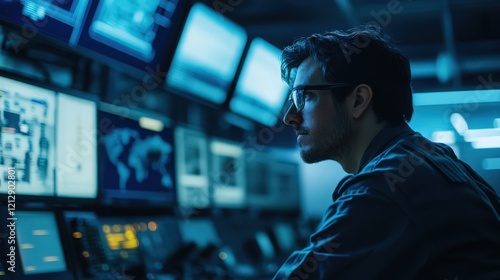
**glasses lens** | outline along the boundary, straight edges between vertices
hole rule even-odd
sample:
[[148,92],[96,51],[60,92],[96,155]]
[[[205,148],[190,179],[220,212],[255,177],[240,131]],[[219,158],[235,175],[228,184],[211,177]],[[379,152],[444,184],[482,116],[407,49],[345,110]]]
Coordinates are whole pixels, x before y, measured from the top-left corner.
[[291,100],[296,109],[297,113],[298,112],[302,109],[303,104],[302,99],[302,90],[300,89],[293,89],[291,95],[292,99]]

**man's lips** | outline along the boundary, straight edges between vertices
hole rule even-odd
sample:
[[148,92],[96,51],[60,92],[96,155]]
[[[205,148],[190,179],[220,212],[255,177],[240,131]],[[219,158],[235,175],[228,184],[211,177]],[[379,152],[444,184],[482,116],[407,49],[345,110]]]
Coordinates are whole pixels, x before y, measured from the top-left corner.
[[295,131],[296,135],[298,136],[302,135],[306,135],[309,134],[305,131]]

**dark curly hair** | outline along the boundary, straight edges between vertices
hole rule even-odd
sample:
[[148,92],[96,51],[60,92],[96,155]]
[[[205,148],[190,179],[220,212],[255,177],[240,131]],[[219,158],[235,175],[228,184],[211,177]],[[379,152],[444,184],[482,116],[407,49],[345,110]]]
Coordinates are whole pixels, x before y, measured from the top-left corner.
[[[372,105],[378,121],[386,121],[392,124],[396,124],[410,121],[413,113],[411,81],[411,73],[409,59],[391,44],[389,37],[383,34],[380,27],[370,25],[353,28],[345,31],[332,31],[301,38],[283,50],[281,67],[282,79],[291,85],[294,79],[294,71],[306,58],[310,57],[320,64],[324,80],[332,83],[339,82],[347,82],[355,84],[367,84],[372,88],[373,94]],[[340,103],[347,94],[334,95]]]

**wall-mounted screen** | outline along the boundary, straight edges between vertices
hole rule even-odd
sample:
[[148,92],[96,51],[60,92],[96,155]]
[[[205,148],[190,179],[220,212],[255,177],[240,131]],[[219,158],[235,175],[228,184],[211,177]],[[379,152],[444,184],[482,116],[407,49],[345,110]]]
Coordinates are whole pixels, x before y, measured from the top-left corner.
[[26,37],[22,38],[17,38],[19,43],[35,36],[40,33],[69,44],[76,45],[82,31],[82,25],[85,21],[91,2],[93,1],[88,0],[46,1],[38,1],[20,0],[14,1],[2,0],[0,3],[0,19],[13,23],[24,28]]
[[156,73],[158,69],[163,69],[167,58],[171,55],[169,51],[175,45],[176,31],[180,21],[184,4],[183,0],[154,0],[150,1],[128,0],[117,1],[113,0],[104,0],[94,1],[90,0],[46,1],[31,1],[27,0],[15,1],[5,1],[0,1],[0,19],[20,27],[25,35],[16,37],[16,43],[23,44],[40,33],[58,41],[65,43],[89,54],[95,55],[108,61],[113,67],[116,61],[121,62],[120,66],[126,66],[135,73],[140,73],[141,77],[150,72]]
[[53,212],[42,212],[16,211],[16,229],[19,253],[22,263],[22,267],[24,275],[34,275],[48,273],[63,272],[67,270],[67,266],[55,216]]
[[252,209],[278,211],[295,212],[300,210],[299,167],[297,163],[293,162],[287,162],[279,160],[264,153],[257,153],[253,159],[247,160],[246,165],[247,199],[247,206]]
[[195,3],[190,10],[169,70],[165,87],[215,103],[220,104],[226,100],[227,93],[233,81],[245,47],[247,39],[245,30],[218,13],[201,3]]
[[246,173],[247,195],[247,204],[250,209],[269,209],[274,203],[275,195],[271,186],[271,170],[270,165],[273,164],[269,161],[272,159],[264,153],[256,153],[256,156],[246,161]]
[[300,198],[299,175],[299,167],[298,163],[275,160],[270,167],[271,171],[270,182],[272,188],[275,195],[275,200],[271,207],[277,210],[284,211],[289,211],[296,212],[300,211]]
[[281,79],[280,67],[281,63],[279,58],[281,53],[279,49],[266,41],[258,37],[253,39],[247,54],[232,97],[230,103],[230,107],[231,111],[251,119],[266,126],[275,126],[289,91],[288,86]]
[[175,169],[173,135],[173,131],[160,120],[146,117],[131,113],[126,115],[117,114],[121,110],[111,105],[107,110],[103,107],[99,114],[98,126],[102,128],[102,134],[100,142],[101,165],[100,169],[102,189],[102,198],[105,203],[110,203],[114,201],[124,201],[138,200],[156,204],[174,203],[175,199]]
[[246,197],[245,174],[245,162],[242,147],[238,143],[226,140],[214,138],[210,141],[211,163],[211,168],[209,175],[212,185],[213,200],[214,206],[225,208],[243,208],[245,205]]
[[97,139],[96,135],[97,127],[97,107],[95,102],[70,95],[59,93],[57,99],[58,103],[57,112],[57,126],[58,130],[57,137],[56,188],[56,195],[63,197],[86,198],[96,198],[97,194]]
[[0,167],[2,171],[0,178],[0,193],[6,193],[8,176],[7,171],[8,167],[15,169],[16,194],[53,196],[55,181],[54,177],[55,155],[55,119],[56,97],[55,92],[22,82],[0,77],[0,117],[1,122],[0,145]]
[[149,72],[146,67],[150,68],[154,74],[158,66],[162,70],[167,55],[171,55],[169,51],[170,47],[174,46],[175,30],[180,17],[183,4],[183,0],[154,0],[150,1],[130,0],[119,1],[113,0],[101,0],[91,5],[88,19],[83,26],[83,31],[78,42],[79,46],[135,67],[145,73]]
[[204,208],[208,207],[210,201],[209,190],[208,163],[208,145],[206,135],[198,131],[184,127],[177,127],[175,131],[176,153],[177,179],[177,192],[178,204],[183,207],[187,207]]

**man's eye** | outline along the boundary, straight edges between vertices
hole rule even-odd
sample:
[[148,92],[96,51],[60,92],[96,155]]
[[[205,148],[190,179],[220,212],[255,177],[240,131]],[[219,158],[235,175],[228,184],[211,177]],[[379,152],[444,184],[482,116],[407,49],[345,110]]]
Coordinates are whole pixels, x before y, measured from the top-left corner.
[[311,92],[305,91],[304,90],[304,94],[303,92],[304,99],[308,99],[308,98],[312,97],[313,94]]

